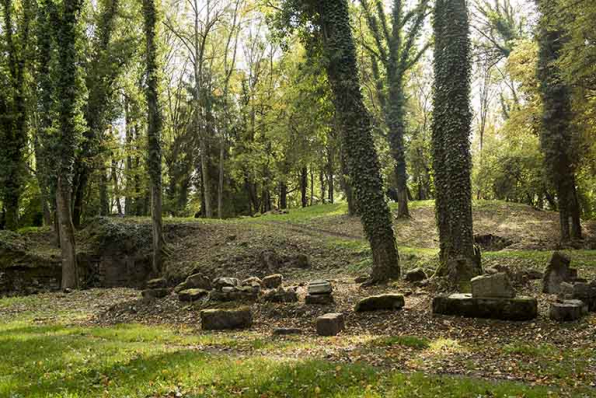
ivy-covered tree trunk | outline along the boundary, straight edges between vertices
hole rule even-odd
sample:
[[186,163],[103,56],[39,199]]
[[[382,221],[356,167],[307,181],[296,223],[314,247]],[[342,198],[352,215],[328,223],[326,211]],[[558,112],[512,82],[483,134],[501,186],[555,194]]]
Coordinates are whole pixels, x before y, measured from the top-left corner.
[[82,115],[82,101],[84,90],[79,64],[81,55],[77,45],[79,37],[79,21],[82,5],[82,0],[64,0],[61,5],[61,15],[53,14],[51,20],[56,33],[55,42],[57,46],[58,62],[56,89],[58,125],[58,135],[53,160],[59,165],[56,171],[57,179],[56,194],[57,214],[62,260],[62,288],[79,288],[79,283],[78,271],[76,259],[76,248],[71,203],[72,187],[75,157],[85,126],[81,123]]
[[354,189],[359,211],[366,235],[370,243],[373,257],[373,265],[370,282],[374,283],[399,278],[400,274],[399,260],[389,208],[385,200],[379,162],[373,140],[370,116],[364,104],[359,82],[355,48],[350,23],[348,0],[327,0],[316,3],[323,40],[323,51],[327,58],[326,67],[329,80],[334,96],[334,102],[338,118],[341,126],[342,148],[345,152],[350,176]]
[[162,254],[164,243],[162,227],[162,157],[161,140],[162,118],[158,92],[159,82],[159,70],[157,48],[157,8],[154,0],[143,0],[143,10],[146,47],[146,83],[145,94],[148,107],[147,111],[148,119],[147,123],[148,153],[147,159],[151,185],[151,208],[153,243],[153,257],[152,266],[154,274],[160,274],[162,270]]
[[580,213],[575,184],[575,172],[572,161],[574,154],[572,139],[572,122],[571,93],[569,88],[561,76],[561,71],[557,64],[566,41],[564,29],[556,19],[557,2],[554,0],[536,0],[541,14],[539,25],[539,56],[537,73],[543,105],[542,128],[540,134],[540,142],[545,161],[545,168],[550,179],[557,192],[557,199],[560,218],[560,233],[562,241],[567,241],[571,238],[581,239],[581,232]]
[[457,284],[468,282],[470,278],[481,273],[480,256],[474,245],[473,232],[471,179],[470,175],[471,167],[470,141],[472,114],[470,108],[470,47],[468,13],[465,0],[436,0],[435,5],[435,12],[433,24],[435,38],[434,61],[435,78],[433,103],[434,107],[434,115],[432,123],[432,144],[434,175],[436,195],[436,215],[440,246],[440,265],[436,273],[440,276],[448,276],[452,283]]
[[19,225],[19,207],[20,199],[25,183],[24,178],[26,173],[25,154],[27,143],[27,111],[25,89],[25,78],[27,63],[27,57],[26,50],[28,46],[31,8],[31,2],[27,0],[23,2],[21,11],[23,15],[20,24],[13,23],[13,14],[16,9],[11,0],[2,0],[3,28],[4,43],[8,64],[9,91],[1,94],[3,120],[0,124],[0,192],[5,210],[5,229],[16,230]]

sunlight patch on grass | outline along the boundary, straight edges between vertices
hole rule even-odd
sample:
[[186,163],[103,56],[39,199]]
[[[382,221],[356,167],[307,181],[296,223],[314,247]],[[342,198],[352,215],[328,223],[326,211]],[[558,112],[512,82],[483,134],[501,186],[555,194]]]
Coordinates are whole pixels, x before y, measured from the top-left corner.
[[446,338],[440,338],[429,343],[429,351],[434,354],[439,355],[451,355],[459,352],[463,352],[464,348],[461,346],[457,340]]

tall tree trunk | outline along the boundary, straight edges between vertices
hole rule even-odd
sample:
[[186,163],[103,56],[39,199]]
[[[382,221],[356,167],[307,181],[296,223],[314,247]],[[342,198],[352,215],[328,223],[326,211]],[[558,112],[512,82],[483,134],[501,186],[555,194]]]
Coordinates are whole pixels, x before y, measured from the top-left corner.
[[326,200],[326,181],[325,174],[323,170],[321,170],[319,174],[319,179],[321,191],[321,203],[324,204],[325,204]]
[[308,185],[308,171],[306,167],[301,168],[301,178],[300,182],[301,194],[301,203],[303,208],[307,207],[308,205],[307,191]]
[[313,206],[314,204],[314,172],[312,168],[311,167],[310,174],[310,206]]
[[345,150],[351,180],[354,185],[359,210],[365,233],[370,243],[373,257],[373,264],[370,283],[376,283],[398,278],[400,274],[399,259],[392,226],[391,215],[383,193],[383,183],[380,172],[380,167],[372,135],[371,118],[364,104],[360,86],[355,47],[350,25],[349,7],[347,0],[329,0],[315,3],[323,36],[323,50],[327,60],[326,65],[327,73],[334,96],[334,105],[341,125],[342,149]]
[[469,282],[470,278],[482,272],[479,253],[474,246],[472,211],[470,136],[472,116],[470,108],[470,50],[469,27],[466,0],[437,0],[435,4],[435,15],[433,23],[435,42],[435,50],[434,117],[432,127],[432,140],[436,195],[436,208],[440,247],[440,258],[441,262],[436,274],[440,276],[448,276],[451,282],[458,285]]
[[162,119],[159,101],[158,86],[159,67],[157,59],[157,45],[156,41],[157,15],[155,0],[143,0],[143,10],[146,46],[146,72],[147,76],[145,93],[148,109],[148,123],[147,127],[148,147],[148,167],[151,183],[151,209],[153,244],[153,256],[152,267],[155,274],[161,274],[163,266],[162,254],[164,243],[162,227],[162,165],[161,136]]
[[108,182],[107,169],[104,164],[102,159],[102,165],[99,170],[100,174],[99,182],[100,200],[100,216],[109,216],[111,212],[110,207],[108,193]]
[[134,189],[134,180],[132,176],[133,166],[133,160],[131,155],[133,139],[133,129],[131,123],[129,104],[128,98],[125,95],[124,100],[125,122],[125,135],[126,147],[125,147],[127,155],[126,157],[125,170],[126,183],[125,192],[126,192],[124,210],[125,215],[131,215],[133,212],[133,204],[132,193]]
[[111,170],[111,174],[113,185],[113,194],[114,200],[116,204],[117,211],[120,216],[123,212],[120,200],[120,191],[119,186],[118,175],[117,171],[118,167],[117,161],[112,157]]
[[280,181],[280,196],[279,205],[281,209],[287,209],[287,191],[288,191],[286,183],[282,181],[281,183]]
[[340,169],[341,167],[340,179],[341,187],[345,194],[346,199],[348,206],[348,215],[353,216],[358,215],[356,200],[354,197],[349,175],[347,163],[345,159],[345,151],[342,149],[340,153]]
[[65,288],[76,289],[79,287],[79,277],[76,256],[75,230],[72,221],[71,205],[70,204],[71,199],[70,184],[61,176],[59,175],[56,194],[57,215],[62,264],[62,281],[61,286],[64,290]]
[[[572,238],[581,238],[581,229],[579,204],[575,190],[575,171],[571,160],[576,156],[573,149],[572,124],[571,91],[561,76],[561,71],[557,63],[566,40],[565,31],[556,15],[558,3],[554,0],[537,0],[539,10],[541,14],[538,37],[539,49],[537,76],[540,83],[540,91],[543,104],[542,127],[540,134],[540,141],[545,161],[545,168],[550,179],[556,190],[560,217],[560,231],[561,241],[565,242]],[[569,217],[573,219],[571,232]]]

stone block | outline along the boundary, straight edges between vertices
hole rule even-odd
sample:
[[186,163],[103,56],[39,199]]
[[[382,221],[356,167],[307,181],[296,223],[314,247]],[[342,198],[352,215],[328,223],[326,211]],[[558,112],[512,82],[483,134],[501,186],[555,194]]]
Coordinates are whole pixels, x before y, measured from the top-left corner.
[[147,289],[167,288],[167,280],[164,278],[156,278],[150,280],[146,282],[146,285]]
[[200,314],[202,325],[202,329],[207,330],[215,330],[238,329],[249,328],[253,322],[251,309],[246,308],[241,309],[212,309],[202,310]]
[[405,304],[404,296],[400,294],[380,294],[382,295],[370,296],[362,299],[357,303],[355,307],[355,311],[359,312],[381,310],[398,310],[402,308]]
[[262,281],[265,288],[272,289],[273,289],[277,288],[281,286],[283,282],[283,276],[280,274],[275,274],[264,277]]
[[221,278],[216,278],[213,282],[213,287],[218,290],[221,291],[223,287],[235,287],[239,285],[239,282],[237,278],[223,277],[219,277]]
[[280,288],[270,290],[266,292],[263,296],[264,301],[281,303],[296,302],[298,301],[298,297],[296,291],[290,288],[286,289],[279,287]]
[[305,303],[307,304],[326,305],[333,304],[334,300],[332,294],[307,294],[305,298]]
[[201,274],[194,274],[187,277],[184,283],[187,288],[197,288],[205,290],[211,290],[212,288],[211,280],[207,277]]
[[345,328],[345,323],[343,314],[339,313],[328,313],[317,318],[316,323],[317,334],[321,336],[335,336]]
[[587,311],[586,305],[582,301],[578,300],[566,300],[562,302],[551,303],[549,311],[549,315],[550,319],[560,322],[574,321],[580,319]]
[[561,283],[569,281],[573,278],[573,271],[570,271],[569,264],[570,266],[570,259],[565,255],[559,252],[554,252],[547,265],[543,275],[543,293],[555,294],[559,293]]
[[489,297],[512,298],[516,296],[516,293],[506,273],[500,273],[478,276],[471,279],[471,288],[473,297]]
[[536,298],[520,296],[515,298],[483,298],[473,297],[469,294],[456,293],[456,294],[436,296],[433,300],[432,305],[432,313],[437,314],[459,316],[475,318],[488,318],[505,320],[520,321],[535,319],[538,313],[537,301]]
[[332,286],[330,282],[326,280],[314,280],[316,281],[311,281],[307,286],[307,290],[308,294],[328,294],[332,293]]

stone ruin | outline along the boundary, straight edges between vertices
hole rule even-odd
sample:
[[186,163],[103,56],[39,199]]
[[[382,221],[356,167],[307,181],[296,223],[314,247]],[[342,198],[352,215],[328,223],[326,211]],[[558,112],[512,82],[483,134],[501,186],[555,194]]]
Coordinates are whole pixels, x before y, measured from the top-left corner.
[[472,294],[458,293],[447,295],[441,295],[434,298],[432,304],[432,310],[434,314],[453,315],[474,318],[487,318],[504,320],[519,321],[531,320],[537,317],[538,309],[536,298],[517,295],[506,273],[498,273],[490,275],[481,275],[471,279]]
[[550,304],[549,317],[554,320],[561,322],[578,320],[590,311],[596,312],[596,280],[589,283],[584,279],[578,277],[577,269],[570,267],[571,259],[565,255],[559,252],[554,252],[547,265],[544,273],[543,284],[543,293],[557,294],[557,301]]

